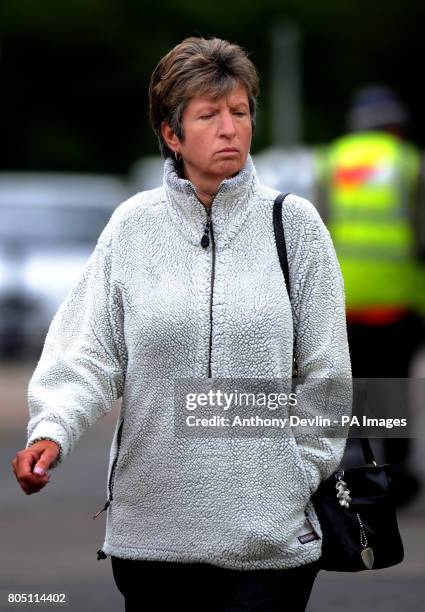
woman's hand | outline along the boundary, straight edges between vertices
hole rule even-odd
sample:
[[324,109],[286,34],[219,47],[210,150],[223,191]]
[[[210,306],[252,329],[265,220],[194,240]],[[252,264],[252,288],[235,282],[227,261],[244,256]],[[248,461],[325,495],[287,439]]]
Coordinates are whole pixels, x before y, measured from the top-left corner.
[[11,462],[15,476],[24,492],[28,495],[37,492],[45,486],[49,481],[48,470],[50,466],[56,459],[60,451],[58,444],[49,440],[40,440],[29,447],[19,451]]

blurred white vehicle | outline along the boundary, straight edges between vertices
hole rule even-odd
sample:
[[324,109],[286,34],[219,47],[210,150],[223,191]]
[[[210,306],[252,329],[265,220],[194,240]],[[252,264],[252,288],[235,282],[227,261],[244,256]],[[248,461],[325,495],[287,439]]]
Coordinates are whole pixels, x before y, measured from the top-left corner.
[[295,147],[290,149],[272,148],[266,149],[254,155],[253,159],[260,182],[265,185],[285,193],[291,192],[303,197],[315,203],[316,199],[317,178],[316,155],[315,150],[310,147]]
[[139,159],[134,162],[130,169],[129,176],[130,183],[133,193],[137,193],[143,191],[153,189],[161,186],[163,181],[163,175],[164,159],[159,155],[155,156],[147,156]]
[[24,173],[0,173],[0,351],[3,357],[40,350],[51,320],[60,304],[80,275],[99,236],[115,208],[130,195],[124,182],[119,178],[103,175]]

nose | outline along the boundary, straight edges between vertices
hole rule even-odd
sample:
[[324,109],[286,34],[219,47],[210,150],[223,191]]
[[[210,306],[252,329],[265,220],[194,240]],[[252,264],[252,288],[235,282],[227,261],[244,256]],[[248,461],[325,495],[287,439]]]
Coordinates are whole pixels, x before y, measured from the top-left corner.
[[236,135],[236,130],[234,118],[230,111],[226,110],[220,114],[219,131],[219,135],[224,137],[231,138]]

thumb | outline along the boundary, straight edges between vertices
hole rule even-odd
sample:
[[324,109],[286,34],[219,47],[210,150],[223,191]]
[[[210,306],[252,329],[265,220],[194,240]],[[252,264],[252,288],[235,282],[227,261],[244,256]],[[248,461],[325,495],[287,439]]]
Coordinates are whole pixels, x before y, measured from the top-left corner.
[[44,476],[55,458],[55,453],[50,449],[44,449],[39,459],[34,467],[33,472],[34,473],[41,476]]
[[46,474],[47,470],[48,469],[42,466],[44,465],[40,462],[38,462],[35,467],[34,466],[33,472],[38,475],[43,476]]

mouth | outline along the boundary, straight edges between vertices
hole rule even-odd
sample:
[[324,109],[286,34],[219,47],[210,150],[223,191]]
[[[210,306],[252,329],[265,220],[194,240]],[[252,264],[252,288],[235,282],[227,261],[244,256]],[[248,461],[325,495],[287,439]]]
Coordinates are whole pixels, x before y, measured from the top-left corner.
[[238,154],[239,152],[239,150],[235,148],[227,147],[229,148],[225,148],[217,152],[219,154]]

